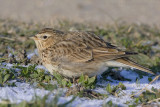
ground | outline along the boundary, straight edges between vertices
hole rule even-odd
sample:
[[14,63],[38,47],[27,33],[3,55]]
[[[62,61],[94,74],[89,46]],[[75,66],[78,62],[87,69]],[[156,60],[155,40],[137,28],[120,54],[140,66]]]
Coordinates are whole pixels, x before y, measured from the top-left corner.
[[107,23],[112,24],[116,22],[117,21],[124,21],[130,23],[144,24],[148,24],[152,26],[156,25],[160,26],[160,1],[158,0],[148,0],[150,1],[142,0],[135,0],[131,1],[125,0],[100,0],[102,1],[94,0],[62,0],[64,1],[58,0],[33,0],[35,1],[29,0],[0,0],[0,17],[3,18],[11,18],[11,19],[23,21],[28,22],[34,21],[35,22],[50,23],[55,24],[60,20],[67,20],[86,23],[87,22],[94,24],[104,25]]
[[146,106],[144,105],[156,106],[160,105],[159,101],[160,97],[160,81],[159,79],[150,85],[141,93],[135,96],[131,96],[147,85],[151,81],[156,77],[153,75],[136,70],[131,69],[117,68],[110,68],[104,73],[95,77],[89,78],[83,75],[77,80],[71,79],[67,79],[56,73],[52,75],[42,66],[38,55],[34,41],[29,39],[29,37],[37,33],[41,29],[45,27],[50,27],[61,30],[66,31],[72,31],[76,30],[85,31],[91,31],[100,36],[105,40],[119,46],[119,48],[137,52],[140,54],[131,58],[138,63],[144,66],[149,68],[158,75],[160,72],[160,29],[156,27],[144,25],[130,24],[124,23],[106,24],[105,27],[100,27],[88,24],[79,23],[75,23],[68,21],[60,21],[55,27],[55,25],[35,23],[26,23],[5,19],[0,19],[0,77],[0,106],[29,106],[82,106],[86,107],[91,106],[105,106]]

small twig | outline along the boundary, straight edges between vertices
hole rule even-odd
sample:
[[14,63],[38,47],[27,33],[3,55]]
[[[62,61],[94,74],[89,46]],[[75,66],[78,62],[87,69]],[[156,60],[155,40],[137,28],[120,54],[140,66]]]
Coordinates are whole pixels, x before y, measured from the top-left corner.
[[0,58],[0,62],[7,61],[9,60],[5,58]]
[[143,88],[138,92],[135,94],[131,95],[131,97],[132,97],[139,94],[140,93],[144,90],[151,84],[160,77],[160,75],[159,75],[155,77],[148,85]]
[[1,104],[15,104],[10,102],[11,101],[2,100],[0,103]]
[[0,37],[0,38],[5,39],[12,41],[15,41],[15,39],[7,37]]
[[147,102],[147,103],[158,102],[160,99],[160,98],[156,98],[158,99],[154,99]]
[[152,93],[156,94],[157,93],[151,90],[147,89],[145,89]]
[[[127,94],[122,90],[121,89],[122,96],[125,96]],[[120,97],[119,94],[118,97]]]
[[91,94],[92,97],[97,98],[97,96],[93,94]]

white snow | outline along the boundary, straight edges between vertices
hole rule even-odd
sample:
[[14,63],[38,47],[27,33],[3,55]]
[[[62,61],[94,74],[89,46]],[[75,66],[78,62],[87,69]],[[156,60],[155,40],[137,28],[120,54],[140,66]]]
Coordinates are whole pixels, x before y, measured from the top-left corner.
[[28,53],[27,56],[28,59],[31,59],[32,56],[37,55],[38,57],[38,50],[36,49],[35,48],[34,52]]
[[22,83],[16,82],[16,86],[18,87],[0,87],[0,94],[1,92],[0,97],[0,101],[6,99],[10,100],[11,103],[18,103],[24,100],[27,101],[31,101],[35,96],[36,95],[42,97],[50,91],[47,91],[43,89],[36,89],[32,87],[28,84],[26,83]]
[[31,53],[26,56],[28,57],[26,58],[31,59],[31,57],[35,55],[35,53]]
[[[149,83],[148,78],[147,76],[142,76],[144,77],[137,82],[136,83],[136,79],[138,76],[139,75],[132,71],[130,71],[122,70],[120,74],[126,78],[133,80],[131,81],[120,81],[114,80],[110,77],[106,78],[112,80],[113,82],[100,81],[100,79],[97,80],[99,80],[97,84],[103,86],[101,89],[101,87],[97,87],[94,91],[105,94],[107,94],[106,88],[105,88],[109,82],[112,85],[118,85],[119,82],[121,82],[125,85],[127,89],[122,91],[119,95],[119,97],[111,96],[113,95],[108,95],[108,98],[106,98],[102,100],[94,99],[81,98],[77,97],[71,104],[67,105],[72,107],[76,106],[87,107],[99,107],[111,100],[112,102],[121,106],[128,106],[125,104],[127,101],[131,101],[134,99],[130,98],[130,96],[133,92],[137,92],[144,87]],[[11,101],[10,102],[14,103],[18,103],[25,100],[26,101],[32,101],[35,97],[35,95],[42,97],[47,94],[49,93],[49,91],[42,89],[34,88],[34,86],[27,83],[15,82],[17,80],[13,80],[10,82],[14,82],[16,83],[16,87],[7,87],[9,86],[4,87],[0,87],[0,102],[3,100],[7,99]],[[160,89],[160,80],[157,80],[146,88],[150,89],[153,87],[159,89]],[[73,96],[65,97],[63,94],[59,99],[58,103],[65,103],[65,102],[70,100]],[[52,92],[54,93],[51,96],[52,99],[59,91],[60,90],[64,93],[66,90],[67,89],[59,89]],[[4,64],[0,66],[0,67],[4,66],[9,68],[13,66],[12,64]],[[41,68],[46,69],[42,66],[37,66],[37,68]],[[154,78],[153,76],[152,78]]]
[[125,70],[123,70],[120,72],[121,76],[122,76],[128,79],[132,79],[130,80],[135,81],[138,76],[139,75],[134,72],[129,72]]

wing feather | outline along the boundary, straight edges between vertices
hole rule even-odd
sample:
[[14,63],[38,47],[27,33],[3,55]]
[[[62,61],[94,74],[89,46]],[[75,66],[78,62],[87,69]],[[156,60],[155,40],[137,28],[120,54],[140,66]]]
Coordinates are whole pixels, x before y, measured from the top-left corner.
[[[51,53],[53,59],[57,59],[63,61],[82,62],[86,62],[90,61],[94,59],[95,60],[100,60],[98,61],[106,60],[104,61],[115,59],[122,57],[127,57],[128,55],[132,55],[132,52],[128,52],[122,51],[116,47],[112,45],[111,44],[104,41],[97,36],[91,33],[80,33],[78,32],[73,34],[74,33],[69,34],[69,33],[65,36],[64,40],[56,44],[54,44],[52,54]],[[75,35],[76,36],[71,36],[71,35]]]
[[[50,57],[61,60],[62,61],[69,61],[82,62],[86,62],[92,59],[93,58],[92,55],[92,50],[88,48],[87,47],[87,46],[82,43],[80,44],[81,43],[77,43],[73,41],[64,41],[60,42],[54,45],[52,49],[52,52],[54,52],[50,55],[53,55]],[[59,58],[54,58],[57,57]]]

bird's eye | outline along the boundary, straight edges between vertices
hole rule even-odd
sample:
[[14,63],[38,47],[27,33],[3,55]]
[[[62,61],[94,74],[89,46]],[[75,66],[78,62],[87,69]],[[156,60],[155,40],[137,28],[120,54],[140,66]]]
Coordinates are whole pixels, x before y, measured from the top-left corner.
[[44,34],[43,39],[47,39],[47,36],[45,35]]

